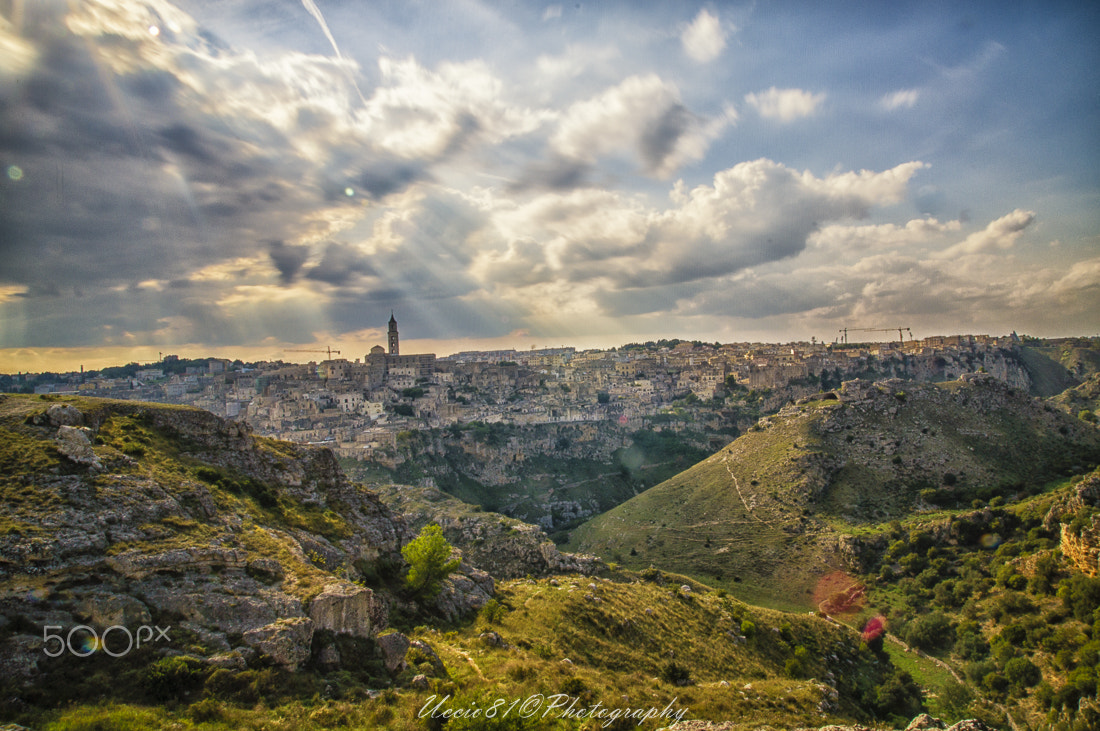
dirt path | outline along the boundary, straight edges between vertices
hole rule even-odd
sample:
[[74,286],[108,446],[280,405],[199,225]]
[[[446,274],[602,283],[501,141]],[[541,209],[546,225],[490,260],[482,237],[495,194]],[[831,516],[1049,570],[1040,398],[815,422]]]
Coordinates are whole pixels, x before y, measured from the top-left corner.
[[739,481],[733,473],[729,461],[729,454],[724,454],[721,460],[732,480],[738,495],[747,513],[757,521],[768,525],[773,528],[777,527],[775,524],[762,518],[756,514],[754,509],[747,503],[739,485]]

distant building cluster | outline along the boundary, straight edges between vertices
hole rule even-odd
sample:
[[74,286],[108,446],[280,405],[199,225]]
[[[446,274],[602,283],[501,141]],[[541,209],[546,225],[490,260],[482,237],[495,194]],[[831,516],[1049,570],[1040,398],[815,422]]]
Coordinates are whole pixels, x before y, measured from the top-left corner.
[[87,377],[77,374],[35,387],[41,393],[73,391],[97,395],[196,405],[222,416],[246,421],[259,433],[295,441],[329,444],[344,456],[365,457],[392,448],[400,431],[480,421],[525,424],[617,420],[622,424],[639,424],[668,410],[702,403],[715,407],[735,403],[750,393],[790,387],[828,388],[872,370],[923,380],[952,379],[981,369],[1017,386],[1028,387],[1013,355],[1016,339],[964,334],[868,345],[808,343],[774,344],[755,343],[709,344],[675,340],[580,351],[572,347],[464,352],[438,359],[434,353],[401,355],[397,320],[391,313],[386,346],[376,345],[360,359],[331,358],[303,365],[267,361],[246,369],[220,359],[182,362],[175,355],[117,378]]

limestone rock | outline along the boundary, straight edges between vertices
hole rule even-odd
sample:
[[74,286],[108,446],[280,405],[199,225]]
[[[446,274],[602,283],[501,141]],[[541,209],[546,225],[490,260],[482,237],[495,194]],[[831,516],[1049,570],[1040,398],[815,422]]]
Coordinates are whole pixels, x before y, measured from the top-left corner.
[[1078,533],[1072,532],[1071,525],[1061,524],[1060,548],[1064,556],[1071,561],[1076,568],[1088,576],[1095,577],[1100,573],[1100,522],[1093,516],[1089,524],[1082,527]]
[[93,434],[89,428],[63,425],[59,427],[56,439],[58,450],[61,454],[73,462],[93,468],[97,470],[102,469],[102,465],[92,446],[92,438]]
[[77,427],[84,426],[85,422],[84,415],[78,408],[71,404],[53,404],[46,410],[46,418],[51,425],[60,427],[61,426]]
[[395,632],[377,637],[376,643],[382,653],[385,666],[391,674],[398,674],[408,667],[405,656],[411,644],[408,638],[400,632]]
[[88,617],[88,621],[94,626],[102,628],[118,625],[135,631],[138,626],[151,624],[152,620],[147,605],[132,596],[121,594],[93,594],[84,598],[79,606],[79,610]]
[[492,596],[495,590],[495,584],[491,576],[487,573],[463,563],[458,571],[445,580],[442,588],[435,600],[435,608],[449,621],[455,620],[481,608]]
[[939,719],[933,717],[928,714],[921,714],[910,722],[905,731],[924,731],[941,730],[945,728],[945,724]]
[[306,617],[281,618],[270,624],[245,632],[243,636],[246,643],[261,653],[269,657],[277,664],[294,671],[310,657],[314,625],[313,621]]
[[261,581],[270,582],[274,582],[283,579],[285,572],[281,564],[274,559],[268,558],[257,558],[248,561],[246,570],[249,575]]
[[369,589],[349,583],[327,585],[311,602],[309,608],[309,615],[318,629],[361,637],[371,637],[386,624],[387,612],[384,603]]

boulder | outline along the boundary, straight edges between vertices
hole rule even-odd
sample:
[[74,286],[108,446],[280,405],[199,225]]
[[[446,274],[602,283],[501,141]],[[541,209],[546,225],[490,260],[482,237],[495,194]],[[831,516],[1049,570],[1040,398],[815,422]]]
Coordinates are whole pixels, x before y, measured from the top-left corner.
[[945,724],[939,719],[931,716],[925,713],[919,715],[910,722],[905,731],[938,731],[945,728]]
[[62,426],[77,427],[84,426],[85,422],[83,413],[76,407],[70,404],[53,404],[46,410],[46,417],[49,423],[54,426]]
[[103,468],[92,446],[93,431],[85,427],[62,425],[58,430],[55,440],[57,444],[58,451],[72,462],[97,469]]
[[385,604],[369,589],[349,583],[328,584],[318,596],[313,599],[309,606],[309,616],[314,621],[316,628],[359,637],[371,637],[380,629],[385,626],[387,615]]
[[275,663],[290,670],[295,670],[310,657],[314,625],[313,621],[306,617],[281,618],[267,625],[245,632],[243,636],[245,643],[272,659]]
[[400,632],[394,632],[389,634],[377,637],[376,643],[382,653],[385,666],[391,674],[397,674],[405,670],[408,666],[405,656],[411,644],[408,638]]

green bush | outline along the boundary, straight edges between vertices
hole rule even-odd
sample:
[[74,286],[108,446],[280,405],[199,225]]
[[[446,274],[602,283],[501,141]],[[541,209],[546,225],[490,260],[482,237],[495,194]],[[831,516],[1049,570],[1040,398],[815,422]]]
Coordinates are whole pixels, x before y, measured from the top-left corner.
[[413,595],[419,598],[431,598],[438,594],[442,587],[442,581],[461,564],[460,559],[450,559],[453,548],[443,535],[441,527],[437,524],[431,524],[424,527],[418,536],[402,549],[402,555],[410,566],[405,582],[407,587]]
[[146,670],[143,680],[144,689],[153,698],[160,701],[165,701],[180,697],[202,685],[207,675],[205,667],[201,661],[196,658],[185,656],[174,656],[162,658],[149,666]]
[[906,642],[927,651],[942,649],[951,645],[955,640],[955,632],[948,617],[941,612],[935,611],[921,617],[910,623],[905,627],[904,638]]

